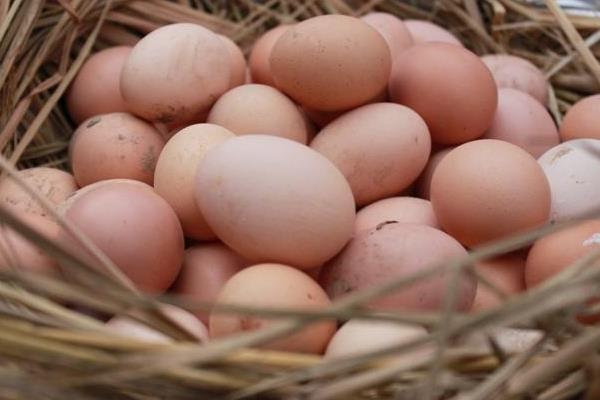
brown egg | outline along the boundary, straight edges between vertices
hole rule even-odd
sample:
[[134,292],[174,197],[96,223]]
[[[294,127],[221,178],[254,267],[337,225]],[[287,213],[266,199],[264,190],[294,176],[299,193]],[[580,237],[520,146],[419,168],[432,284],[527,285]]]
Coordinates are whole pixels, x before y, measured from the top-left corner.
[[[58,265],[54,259],[33,243],[7,225],[0,225],[0,270],[5,270],[11,268],[21,268],[28,271],[38,273],[54,275],[58,275],[60,271]],[[39,233],[45,235],[49,240],[57,241],[59,236],[60,228],[54,221],[39,215],[18,212],[17,216],[21,219],[21,221]]]
[[[525,260],[521,257],[517,255],[507,255],[479,262],[475,266],[476,272],[509,296],[521,292],[525,289],[524,275],[525,265]],[[495,307],[502,304],[502,300],[490,289],[483,284],[479,283],[472,309],[472,311],[479,311]]]
[[363,208],[357,213],[356,218],[354,232],[355,236],[363,231],[373,229],[383,223],[392,222],[405,223],[430,226],[434,228],[439,228],[439,226],[430,201],[412,197],[391,197],[373,203]]
[[179,219],[186,237],[198,240],[210,240],[216,237],[197,206],[194,193],[195,187],[195,176],[201,161],[210,149],[235,135],[228,130],[219,126],[211,124],[195,124],[181,130],[168,141],[158,159],[154,177],[154,190],[169,203],[177,215]]
[[563,141],[586,138],[595,139],[600,139],[600,95],[595,95],[584,98],[573,105],[566,114],[563,119],[560,129],[560,136]]
[[559,144],[559,137],[557,129],[551,116],[545,108],[535,99],[526,93],[515,89],[507,88],[500,88],[498,94],[498,105],[493,122],[482,138],[503,140],[519,146],[531,154],[535,159],[551,148]]
[[340,251],[352,234],[355,215],[354,201],[350,187],[343,176],[331,162],[314,150],[291,140],[265,135],[246,135],[230,139],[208,153],[200,165],[196,178],[196,199],[204,216],[218,237],[240,255],[252,261],[263,262],[282,262],[303,269],[317,267]]
[[403,52],[395,64],[391,75],[389,88],[392,101],[408,106],[417,112],[426,121],[434,142],[447,145],[463,143],[481,136],[491,125],[497,107],[497,89],[491,73],[476,55],[461,47],[444,43],[423,43],[414,46]]
[[422,20],[411,20],[409,19],[404,21],[405,26],[410,33],[415,43],[432,42],[441,42],[461,46],[463,46],[459,39],[456,38],[452,33],[438,25],[428,21]]
[[128,113],[113,113],[93,117],[81,124],[75,132],[71,141],[69,151],[70,161],[76,181],[82,187],[101,180],[114,179],[133,179],[149,184],[153,183],[154,171],[158,157],[165,143],[160,133],[150,124]]
[[326,126],[311,143],[311,147],[332,161],[344,175],[351,186],[357,205],[365,205],[377,200],[397,194],[409,186],[419,175],[425,166],[430,155],[431,143],[428,128],[422,118],[409,108],[391,103],[376,103],[360,107],[345,114]]
[[[36,167],[19,171],[20,177],[43,197],[50,201],[53,205],[58,205],[77,190],[77,185],[73,176],[67,172],[58,169],[45,167]],[[48,212],[33,198],[12,179],[7,176],[0,180],[0,202],[14,210],[36,215],[48,216]]]
[[230,89],[240,85],[244,84],[246,80],[246,76],[247,68],[246,61],[243,53],[236,43],[229,38],[223,35],[216,35],[221,39],[225,45],[230,55],[231,66]]
[[546,105],[548,100],[548,83],[542,71],[529,61],[523,58],[515,56],[503,54],[497,55],[488,55],[481,57],[482,60],[490,70],[499,88],[511,88],[519,90],[529,94],[543,105]]
[[454,147],[447,147],[433,152],[424,170],[417,181],[416,185],[416,189],[418,196],[429,201],[430,197],[431,181],[435,170],[437,166],[441,161]]
[[456,148],[446,155],[435,170],[431,185],[431,201],[440,224],[445,231],[467,246],[474,246],[534,228],[544,224],[548,219],[550,208],[550,188],[543,171],[534,158],[524,150],[512,144],[500,140],[484,139],[464,144]]
[[[457,241],[442,231],[423,225],[389,223],[364,232],[353,238],[340,254],[326,264],[320,276],[320,282],[332,300],[336,300],[354,292],[385,283],[401,277],[408,277],[430,267],[466,256],[467,252]],[[444,302],[446,288],[452,274],[448,271],[443,269],[430,278],[423,280],[371,302],[371,306],[378,309],[395,310],[439,310]],[[456,309],[462,311],[470,310],[475,295],[477,283],[473,276],[465,274],[460,281],[456,303]]]
[[301,112],[293,101],[276,89],[267,85],[255,84],[238,86],[224,94],[215,104],[208,115],[207,122],[218,125],[228,129],[237,135],[250,134],[263,134],[283,137],[305,144],[307,143],[307,127],[306,122]]
[[413,38],[402,20],[391,14],[382,12],[372,12],[360,18],[365,22],[371,26],[379,32],[388,44],[393,62],[399,53],[400,53],[405,49],[413,45]]
[[268,31],[258,38],[254,44],[248,60],[250,74],[251,78],[251,82],[273,86],[276,86],[272,76],[270,61],[270,57],[272,49],[277,41],[292,25],[280,25]]
[[[185,250],[182,268],[172,290],[177,294],[194,301],[201,302],[214,302],[223,285],[235,274],[250,263],[244,259],[222,243],[216,243],[197,244]],[[208,323],[209,312],[198,309],[193,312],[204,323]]]
[[[218,304],[238,305],[276,309],[319,310],[330,306],[330,300],[320,286],[304,273],[288,266],[277,264],[259,264],[240,271],[227,282],[218,296]],[[322,353],[334,332],[336,326],[334,321],[326,321],[312,324],[295,333],[260,346],[267,349],[305,353]],[[217,338],[247,331],[253,331],[267,328],[281,321],[281,319],[269,319],[248,315],[234,315],[212,312],[210,318],[209,330],[211,338]]]
[[121,71],[126,59],[132,50],[131,46],[119,46],[107,48],[91,55],[81,68],[70,86],[66,96],[67,108],[72,119],[78,124],[95,115],[117,112],[126,112],[128,108],[120,92],[119,82]]
[[171,124],[195,122],[209,109],[219,96],[229,89],[231,78],[231,59],[227,46],[218,36],[200,25],[189,23],[177,23],[158,28],[147,35],[136,44],[126,61],[121,74],[120,83],[121,92],[129,108],[136,114],[150,121]]
[[302,105],[321,111],[336,111],[356,107],[366,103],[385,88],[391,70],[391,57],[389,48],[381,35],[366,23],[356,18],[340,15],[323,15],[303,21],[292,27],[282,35],[273,48],[270,59],[273,76],[277,86]]
[[153,293],[164,291],[175,279],[179,271],[183,257],[184,244],[182,231],[176,215],[167,203],[147,185],[137,181],[125,180],[112,180],[95,183],[85,188],[68,201],[64,208],[65,217],[84,233],[101,250],[142,290]]

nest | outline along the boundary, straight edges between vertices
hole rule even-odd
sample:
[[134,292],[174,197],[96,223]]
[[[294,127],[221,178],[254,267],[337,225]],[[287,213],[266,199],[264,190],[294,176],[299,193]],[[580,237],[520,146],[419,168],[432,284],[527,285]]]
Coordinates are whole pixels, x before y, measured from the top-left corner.
[[[453,313],[455,287],[449,290],[444,309],[437,313],[373,312],[362,307],[368,300],[402,288],[445,267],[457,276],[469,270],[474,262],[522,248],[563,225],[549,226],[474,250],[467,258],[446,263],[353,295],[320,312],[219,306],[218,312],[252,314],[281,319],[274,327],[203,344],[194,343],[186,330],[161,312],[158,301],[182,304],[179,298],[147,298],[126,282],[110,262],[37,195],[41,204],[97,255],[97,262],[81,258],[17,220],[6,208],[0,206],[0,220],[33,241],[58,260],[73,280],[65,281],[14,271],[0,271],[0,399],[183,399],[218,398],[397,399],[430,398],[475,399],[539,399],[600,398],[600,328],[580,326],[574,316],[584,312],[597,313],[597,306],[585,307],[583,293],[600,290],[600,269],[588,268],[600,258],[600,251],[595,251],[553,279],[490,310],[474,314]],[[0,2],[0,146],[3,151],[0,168],[25,188],[15,169],[43,165],[66,168],[66,149],[74,127],[60,99],[88,55],[106,46],[129,44],[159,26],[176,22],[195,22],[234,39],[246,52],[257,36],[273,26],[327,13],[360,15],[375,9],[406,18],[429,19],[448,28],[476,53],[510,53],[529,59],[544,71],[552,84],[549,107],[557,122],[573,102],[600,89],[600,45],[600,17],[568,14],[552,0],[535,7],[516,0],[441,0],[437,1],[413,0],[272,0],[266,1],[140,0],[18,0]],[[259,350],[254,347],[320,319],[350,319],[385,320],[426,326],[431,334],[405,344],[342,360],[324,361],[317,356]],[[130,316],[176,339],[171,344],[154,344],[115,336],[89,313],[118,314],[125,310]],[[504,348],[491,332],[500,327],[530,328],[539,333],[531,344],[520,351]],[[431,357],[409,361],[394,356],[428,345],[434,349]],[[464,339],[479,334],[484,345],[474,346]],[[211,305],[184,303],[187,308],[205,308]],[[494,286],[480,278],[480,284]]]

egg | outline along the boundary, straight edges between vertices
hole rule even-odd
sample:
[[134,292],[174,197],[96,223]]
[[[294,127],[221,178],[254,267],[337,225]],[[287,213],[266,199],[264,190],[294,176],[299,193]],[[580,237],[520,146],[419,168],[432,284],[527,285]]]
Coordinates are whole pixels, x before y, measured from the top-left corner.
[[130,111],[150,121],[171,124],[193,123],[202,118],[219,96],[229,89],[231,80],[231,58],[226,44],[214,33],[200,25],[189,23],[177,23],[161,27],[149,33],[136,44],[127,58],[121,72],[120,83],[121,92]]
[[215,239],[215,235],[202,214],[196,203],[195,196],[195,176],[200,163],[210,149],[235,136],[232,132],[222,127],[212,124],[194,124],[183,129],[174,135],[166,144],[158,159],[154,176],[154,187],[156,192],[168,202],[179,218],[185,236],[197,240],[210,240]]
[[[505,255],[492,259],[478,262],[475,266],[476,272],[509,296],[522,292],[525,288],[524,276],[525,264],[525,260],[518,255]],[[479,311],[499,306],[503,301],[490,289],[483,284],[479,283],[472,309],[472,311]]]
[[[226,282],[217,299],[217,304],[228,305],[238,305],[276,309],[320,310],[330,306],[330,300],[320,286],[303,272],[288,266],[277,264],[259,264],[247,268],[239,272]],[[322,322],[312,324],[290,335],[259,346],[267,349],[305,353],[322,353],[334,332],[336,326],[334,321],[326,320]],[[239,315],[219,313],[213,311],[210,316],[209,331],[211,338],[218,338],[244,332],[265,329],[278,323],[283,319],[270,319],[249,315]]]
[[[58,275],[60,271],[57,263],[54,259],[35,244],[7,225],[0,225],[0,270],[4,270],[12,268],[21,268],[30,272],[52,275]],[[20,212],[15,215],[25,224],[50,240],[57,241],[59,237],[60,228],[58,224],[51,220],[39,215],[23,213]]]
[[112,113],[93,117],[83,122],[76,130],[70,143],[69,152],[70,163],[76,180],[79,186],[85,186],[101,180],[114,179],[133,179],[152,185],[156,163],[165,141],[159,132],[150,124],[128,113]]
[[458,144],[478,138],[491,126],[497,106],[497,89],[490,71],[476,55],[461,47],[445,43],[422,43],[414,46],[403,52],[394,64],[390,80],[389,89],[392,101],[406,106],[417,112],[426,121],[434,143],[447,145]]
[[402,197],[393,197],[380,200],[369,205],[363,208],[357,213],[356,218],[354,232],[356,236],[363,231],[373,229],[383,223],[390,222],[404,223],[430,226],[434,228],[440,228],[431,203],[427,200],[411,197],[404,196]]
[[391,103],[376,103],[360,107],[343,115],[326,126],[311,143],[311,147],[329,159],[344,174],[352,189],[357,205],[365,205],[377,200],[397,194],[409,186],[419,175],[425,166],[430,155],[431,143],[428,128],[422,118],[412,110],[406,107]]
[[[54,205],[58,205],[73,193],[77,189],[77,185],[73,176],[69,173],[58,169],[45,167],[37,167],[22,170],[18,172],[20,178],[33,188],[41,196]],[[5,176],[0,181],[0,201],[6,206],[13,210],[41,216],[49,216],[48,212],[40,204],[15,182],[12,178]]]
[[499,88],[511,88],[522,91],[529,94],[543,105],[546,105],[548,100],[548,93],[549,85],[542,71],[529,61],[523,58],[515,56],[502,54],[496,55],[488,55],[481,57],[482,60],[490,70]]
[[441,161],[454,147],[446,147],[433,152],[425,168],[418,179],[416,183],[416,191],[421,198],[428,200],[430,199],[430,195],[431,181],[436,168]]
[[[350,320],[341,327],[334,335],[328,345],[324,356],[324,360],[329,360],[345,358],[361,355],[395,346],[403,345],[427,336],[427,331],[421,326],[382,321],[362,320]],[[432,354],[432,347],[427,345],[416,349],[394,355],[394,360],[405,360],[407,363],[421,359],[428,360]]]
[[271,52],[278,39],[289,29],[291,25],[280,25],[268,31],[256,40],[252,48],[249,58],[249,68],[252,82],[265,85],[276,86],[272,76],[270,61]]
[[228,129],[237,135],[250,134],[262,134],[279,136],[306,144],[308,132],[306,121],[296,104],[285,95],[276,89],[267,85],[257,84],[249,84],[236,87],[223,95],[215,104],[208,115],[207,122],[218,125]]
[[392,62],[394,61],[397,55],[407,48],[413,45],[413,38],[402,20],[391,14],[383,12],[371,12],[360,18],[379,32],[385,40],[389,47],[391,55]]
[[225,45],[229,54],[230,58],[230,66],[231,64],[230,72],[231,72],[229,88],[233,88],[237,86],[245,84],[246,78],[247,64],[243,53],[236,43],[226,36],[222,35],[216,35],[221,39]]
[[461,46],[463,46],[459,39],[456,38],[452,33],[438,25],[428,21],[408,19],[404,21],[405,26],[411,35],[415,43],[432,42],[441,42]]
[[271,69],[276,86],[299,103],[307,107],[322,111],[337,111],[352,108],[364,104],[381,92],[386,86],[391,66],[391,57],[389,48],[382,36],[374,29],[366,23],[357,18],[340,15],[324,15],[308,19],[289,28],[277,41],[271,52],[270,61]]
[[531,249],[528,255],[525,268],[525,283],[527,288],[531,288],[540,284],[556,275],[589,253],[600,247],[600,219],[591,219],[563,229],[537,240]]
[[[324,266],[319,279],[331,299],[336,300],[354,292],[385,283],[391,280],[411,276],[427,268],[465,257],[468,253],[458,242],[446,233],[428,226],[396,223],[387,223],[355,236],[342,252]],[[434,275],[381,298],[372,301],[368,304],[374,308],[388,310],[440,310],[444,303],[446,288],[451,277],[451,272],[443,268]],[[459,281],[455,306],[457,310],[465,311],[470,309],[476,292],[477,282],[470,274],[464,273]]]
[[123,179],[103,181],[87,186],[67,201],[63,208],[64,216],[84,234],[120,268],[138,288],[151,293],[162,292],[170,286],[178,274],[183,258],[184,244],[182,231],[176,215],[165,200],[155,193],[151,187],[141,182]]
[[551,209],[550,218],[551,222],[565,221],[579,217],[583,214],[599,209],[600,203],[600,140],[594,139],[578,139],[565,142],[549,150],[540,157],[538,161],[549,182],[551,191]]
[[466,246],[473,246],[499,239],[543,225],[548,219],[550,208],[550,188],[543,171],[532,156],[524,150],[512,144],[499,140],[483,139],[464,144],[454,149],[444,157],[435,170],[431,185],[431,201],[436,215],[443,229]]
[[355,208],[351,189],[341,173],[332,163],[319,153],[299,143],[278,137],[263,135],[245,135],[230,139],[206,154],[198,169],[195,188],[196,201],[210,226],[221,240],[239,254],[251,261],[284,263],[303,269],[317,267],[340,251],[351,236],[355,217]]
[[[493,339],[503,352],[510,355],[523,353],[530,350],[540,342],[544,337],[545,333],[540,330],[499,327],[499,328],[490,329],[483,331],[479,330],[475,330],[464,338],[464,343],[460,343],[473,352],[491,352],[490,343],[490,339]],[[544,350],[551,348],[551,341],[546,341],[542,348]]]
[[131,46],[117,46],[102,50],[91,55],[82,66],[68,89],[66,96],[66,103],[69,114],[76,124],[80,124],[85,120],[96,115],[117,112],[126,112],[128,108],[121,94],[119,83],[121,71],[126,59],[132,50]]
[[506,141],[516,145],[529,152],[533,157],[537,158],[560,142],[557,129],[551,116],[545,108],[535,99],[526,93],[515,89],[507,88],[500,88],[498,94],[498,105],[494,119],[491,126],[482,137],[486,139],[497,139]]
[[[194,245],[185,250],[183,264],[177,280],[172,289],[174,293],[192,301],[212,303],[216,300],[218,294],[226,282],[234,275],[250,263],[221,243],[214,242]],[[199,309],[193,312],[201,321],[207,324],[209,315],[207,311]]]
[[560,136],[563,141],[586,138],[595,139],[600,139],[600,95],[595,95],[584,98],[573,105],[568,111],[564,117],[560,129]]

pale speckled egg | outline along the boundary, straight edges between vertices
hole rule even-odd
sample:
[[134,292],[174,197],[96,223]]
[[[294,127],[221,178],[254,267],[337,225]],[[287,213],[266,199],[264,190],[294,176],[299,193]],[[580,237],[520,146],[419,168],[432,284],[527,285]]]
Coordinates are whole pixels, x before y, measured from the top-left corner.
[[[411,276],[425,269],[465,257],[468,253],[458,242],[446,233],[428,226],[396,223],[388,223],[360,234],[352,239],[342,252],[324,266],[319,279],[331,299],[336,300],[357,291],[385,283],[391,280]],[[443,268],[434,275],[369,303],[372,308],[391,310],[439,310],[443,305],[447,286],[452,272]],[[462,311],[470,310],[476,292],[477,282],[472,275],[465,272],[459,282],[456,301],[456,309]]]
[[488,55],[481,57],[482,60],[490,70],[499,88],[511,88],[522,91],[530,95],[542,104],[546,106],[548,99],[548,91],[549,85],[542,71],[529,61],[523,58],[510,55],[501,54],[497,55]]
[[431,203],[427,200],[405,196],[403,197],[393,197],[380,200],[369,205],[358,211],[356,217],[354,233],[357,235],[363,231],[372,229],[383,223],[392,222],[405,223],[430,226],[434,228],[440,228]]
[[391,57],[389,48],[382,36],[371,26],[357,18],[340,15],[323,15],[303,21],[293,26],[278,39],[271,53],[270,60],[272,73],[277,87],[301,104],[310,108],[322,111],[339,111],[359,106],[368,102],[386,87],[391,67]]
[[198,207],[195,200],[194,188],[195,177],[199,164],[209,150],[215,146],[235,136],[232,132],[222,127],[212,124],[194,124],[179,131],[166,144],[158,159],[154,176],[154,187],[156,192],[168,202],[177,215],[181,223],[185,236],[198,240],[210,240],[216,237],[212,231]]
[[253,83],[263,84],[271,86],[276,86],[272,76],[270,61],[271,52],[276,42],[292,25],[280,25],[268,31],[258,38],[254,44],[251,51],[248,62],[251,79]]
[[573,105],[568,111],[564,117],[560,129],[560,136],[563,141],[586,138],[596,139],[600,139],[600,95],[594,95],[582,99]]
[[[19,176],[39,194],[53,204],[57,205],[61,203],[74,192],[77,190],[77,185],[73,176],[69,173],[58,169],[45,167],[37,167],[22,170],[18,172]],[[14,210],[36,215],[49,216],[48,212],[32,197],[12,179],[7,176],[0,180],[0,201],[7,206]]]
[[310,146],[330,160],[344,174],[352,189],[357,205],[365,205],[377,200],[397,194],[409,186],[419,175],[425,166],[430,154],[431,142],[427,125],[417,113],[406,107],[391,103],[376,103],[360,107],[343,115],[329,124],[315,137]]
[[497,88],[490,71],[476,55],[461,47],[445,43],[422,43],[411,47],[402,53],[394,64],[389,85],[390,96],[393,102],[405,105],[418,113],[427,123],[433,142],[444,145],[459,144],[478,138],[491,126],[497,106]]
[[461,46],[463,45],[458,38],[449,31],[434,23],[428,21],[407,19],[403,22],[410,33],[415,43],[432,42],[441,42]]
[[416,183],[416,191],[419,197],[428,200],[430,199],[430,195],[431,181],[436,168],[441,161],[454,147],[446,147],[433,152],[425,168]]
[[[175,294],[183,296],[187,299],[194,301],[211,303],[215,301],[224,284],[234,275],[250,263],[222,243],[214,242],[194,245],[185,250],[182,268],[172,290]],[[209,311],[199,310],[193,310],[195,315],[208,325]]]
[[431,185],[431,200],[434,210],[442,228],[463,244],[470,247],[506,237],[512,234],[529,230],[540,226],[547,222],[550,209],[550,187],[543,171],[531,155],[519,147],[504,141],[489,139],[483,139],[464,144],[454,149],[444,157],[435,170]]
[[600,205],[600,140],[594,139],[578,139],[565,142],[549,150],[538,159],[539,164],[543,170],[550,185],[552,199],[550,217],[551,222],[564,221],[579,217],[586,213],[599,209]]
[[76,130],[70,143],[69,152],[70,163],[78,185],[82,187],[98,181],[110,179],[133,179],[152,185],[156,163],[165,141],[159,132],[150,124],[128,113],[112,113],[93,117],[83,122]]
[[63,210],[64,216],[78,228],[128,276],[134,284],[144,291],[152,293],[161,292],[168,288],[175,279],[180,269],[183,258],[184,246],[184,238],[177,216],[165,200],[155,193],[152,187],[138,181],[121,179],[97,182],[84,188],[66,201]]
[[278,137],[263,135],[245,135],[230,139],[207,153],[198,170],[195,189],[196,200],[209,225],[220,239],[243,257],[255,262],[282,262],[304,270],[318,266],[341,250],[351,236],[355,217],[354,201],[351,190],[343,175],[332,163],[319,153],[299,143]]
[[[485,278],[508,296],[522,292],[525,288],[524,272],[525,270],[525,259],[518,255],[506,255],[492,259],[481,261],[475,264],[475,269],[478,274]],[[483,284],[479,283],[472,309],[472,311],[480,311],[501,305],[503,301],[490,289]]]
[[223,95],[215,104],[208,115],[207,122],[226,128],[237,135],[252,134],[263,134],[283,137],[305,144],[307,143],[308,130],[304,116],[295,103],[285,95],[271,86],[259,84],[249,84],[236,87]]
[[229,38],[223,35],[218,35],[225,45],[230,55],[231,66],[230,89],[240,85],[244,84],[246,80],[247,64],[244,55],[242,51],[235,42]]
[[126,59],[133,48],[129,46],[118,46],[105,49],[91,55],[83,65],[68,89],[66,96],[67,108],[72,119],[78,124],[95,115],[117,112],[126,112],[128,108],[121,94],[119,83],[121,71]]
[[516,145],[529,152],[533,157],[537,158],[552,147],[558,145],[560,141],[557,128],[549,112],[535,99],[525,92],[509,88],[500,88],[498,94],[498,105],[494,119],[491,126],[481,138],[488,139],[497,139],[506,141]]
[[[258,264],[244,269],[229,279],[218,296],[217,304],[229,305],[238,305],[276,309],[320,310],[330,306],[330,300],[320,286],[306,274],[291,267],[278,264]],[[334,321],[325,321],[312,324],[290,335],[259,346],[267,349],[305,353],[322,353],[335,331],[336,325]],[[267,328],[283,320],[281,319],[268,319],[250,315],[236,315],[220,313],[213,311],[210,316],[209,331],[211,338],[218,338],[246,331],[253,331]]]
[[230,86],[231,76],[231,57],[226,45],[217,35],[200,25],[189,23],[177,23],[158,28],[147,35],[134,46],[123,67],[120,79],[121,92],[130,110],[134,113],[150,121],[171,124],[192,123],[197,121]]
[[402,20],[392,14],[381,12],[371,12],[360,18],[379,32],[385,40],[389,47],[393,63],[398,54],[402,52],[405,49],[413,45],[413,38]]

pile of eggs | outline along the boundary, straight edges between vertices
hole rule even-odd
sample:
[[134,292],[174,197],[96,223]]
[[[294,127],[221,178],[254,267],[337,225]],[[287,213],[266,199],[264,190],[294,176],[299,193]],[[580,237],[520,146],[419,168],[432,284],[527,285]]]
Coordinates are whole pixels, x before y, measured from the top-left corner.
[[[46,167],[21,171],[22,177],[57,207],[58,211],[109,257],[139,289],[153,295],[172,293],[200,302],[317,311],[352,293],[467,255],[472,248],[550,223],[569,220],[600,207],[600,95],[582,99],[567,114],[559,129],[547,109],[548,85],[543,73],[527,60],[507,55],[474,55],[445,29],[425,21],[404,21],[386,13],[373,13],[360,18],[337,15],[321,16],[270,30],[255,42],[248,60],[232,41],[194,23],[169,24],[150,33],[132,47],[107,48],[89,57],[72,83],[65,104],[77,128],[70,144],[69,156],[73,174]],[[540,284],[600,244],[600,219],[590,219],[537,241],[531,249],[478,263],[476,270],[509,296]],[[263,346],[271,349],[341,356],[368,349],[357,338],[368,336],[371,347],[426,334],[425,328],[351,321],[339,329],[335,321],[323,321]],[[387,310],[437,311],[441,308],[451,274],[443,269],[430,278],[368,303],[371,308]],[[259,317],[195,311],[194,315],[169,307],[175,319],[186,321],[200,339],[223,337],[269,326],[277,321]],[[70,240],[49,214],[7,178],[0,183],[0,200],[26,217],[28,223],[58,242]],[[0,238],[17,250],[5,255],[1,267],[20,266],[55,275],[62,273],[54,260],[6,227]],[[460,277],[456,307],[460,313],[496,307],[501,301],[467,272]],[[117,316],[106,324],[124,333],[164,342],[165,336]]]

